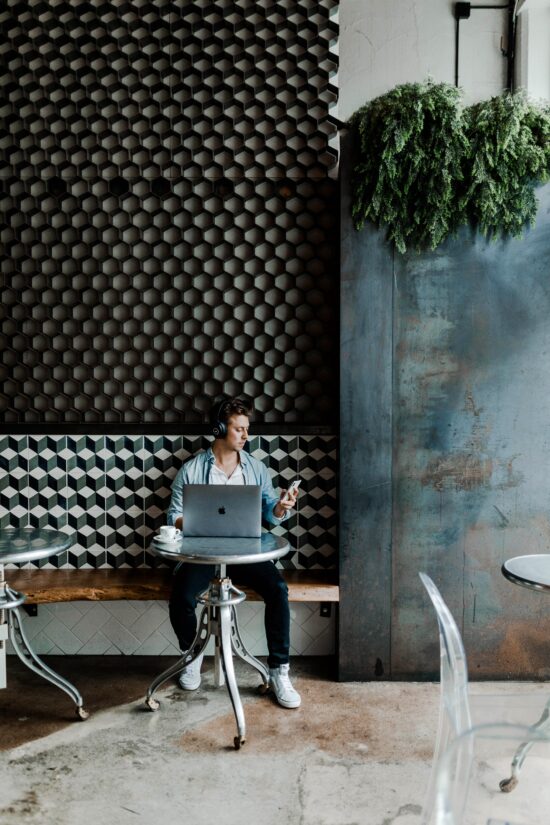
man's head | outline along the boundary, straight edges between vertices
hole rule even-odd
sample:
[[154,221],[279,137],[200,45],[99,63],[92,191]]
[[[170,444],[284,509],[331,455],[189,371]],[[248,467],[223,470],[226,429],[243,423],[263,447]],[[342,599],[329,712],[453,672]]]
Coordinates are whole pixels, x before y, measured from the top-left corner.
[[210,417],[213,435],[217,439],[223,439],[230,449],[241,450],[248,439],[249,419],[251,412],[251,406],[247,401],[237,398],[227,398],[217,402],[212,408]]

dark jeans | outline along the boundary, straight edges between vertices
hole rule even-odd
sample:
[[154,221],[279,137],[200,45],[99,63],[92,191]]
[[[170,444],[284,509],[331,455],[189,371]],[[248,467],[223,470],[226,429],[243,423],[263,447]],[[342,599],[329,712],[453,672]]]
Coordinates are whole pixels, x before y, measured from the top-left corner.
[[[268,666],[272,668],[289,662],[289,639],[290,619],[287,585],[272,561],[258,563],[227,566],[227,574],[236,586],[241,585],[252,589],[265,601],[265,623],[268,651]],[[215,572],[214,566],[183,563],[177,570],[174,576],[169,606],[170,620],[179,642],[182,651],[188,650],[195,636],[197,623],[195,611],[196,605],[196,595],[206,589]]]

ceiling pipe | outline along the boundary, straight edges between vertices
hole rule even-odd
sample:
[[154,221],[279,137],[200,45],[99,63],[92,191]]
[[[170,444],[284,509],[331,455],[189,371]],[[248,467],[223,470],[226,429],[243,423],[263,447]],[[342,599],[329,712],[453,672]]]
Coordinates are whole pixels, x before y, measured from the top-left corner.
[[508,3],[499,5],[487,4],[474,5],[468,2],[456,2],[454,6],[454,14],[456,22],[455,49],[455,85],[459,86],[459,43],[460,21],[470,17],[471,11],[480,9],[493,10],[507,10],[507,48],[501,50],[507,61],[507,71],[506,88],[513,92],[514,78],[516,20],[517,13],[516,6],[520,4],[524,6],[531,1],[529,0],[509,0]]

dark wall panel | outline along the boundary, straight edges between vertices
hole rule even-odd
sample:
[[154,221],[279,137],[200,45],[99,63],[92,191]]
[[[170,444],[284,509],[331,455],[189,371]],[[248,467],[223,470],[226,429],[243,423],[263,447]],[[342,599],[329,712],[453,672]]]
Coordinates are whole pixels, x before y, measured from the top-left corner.
[[380,234],[369,225],[362,234],[356,232],[349,219],[351,206],[350,187],[353,166],[351,141],[348,136],[342,147],[342,234],[340,452],[340,610],[339,675],[342,680],[362,680],[388,676],[390,672],[391,569],[392,439],[392,387],[393,293],[392,258]]
[[160,0],[156,2],[53,2],[9,0],[0,15],[4,37],[0,153],[0,214],[2,310],[0,423],[5,432],[18,425],[41,424],[62,430],[73,425],[131,425],[200,423],[213,395],[241,393],[255,398],[258,420],[275,425],[285,423],[333,426],[336,420],[338,265],[337,135],[335,117],[337,59],[330,49],[337,36],[334,0],[263,2]]

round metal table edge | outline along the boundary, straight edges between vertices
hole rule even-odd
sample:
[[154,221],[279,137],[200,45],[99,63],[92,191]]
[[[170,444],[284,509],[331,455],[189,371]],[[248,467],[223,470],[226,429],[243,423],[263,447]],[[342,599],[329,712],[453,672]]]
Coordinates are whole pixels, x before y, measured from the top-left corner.
[[550,592],[550,585],[543,584],[526,578],[517,576],[506,567],[507,564],[515,559],[523,557],[514,557],[513,559],[509,559],[502,564],[501,569],[502,574],[511,582],[515,584],[531,590],[535,590],[541,592]]
[[0,558],[0,564],[4,565],[11,564],[22,564],[43,559],[67,551],[74,543],[74,534],[67,534],[52,528],[42,528],[24,527],[22,528],[4,528],[1,532],[5,533],[10,538],[14,537],[19,540],[22,540],[21,535],[30,536],[34,533],[50,534],[57,537],[63,537],[63,539],[56,547],[44,546],[32,549],[26,549],[20,548],[10,551],[5,551],[5,555]]
[[[290,542],[285,538],[280,536],[274,537],[278,546],[265,552],[252,553],[218,554],[193,553],[180,550],[175,550],[164,549],[153,539],[151,546],[153,552],[164,559],[176,562],[185,561],[196,564],[211,565],[221,564],[234,565],[277,560],[290,551]],[[184,539],[179,539],[180,546]],[[281,546],[280,542],[284,542],[284,546]]]

